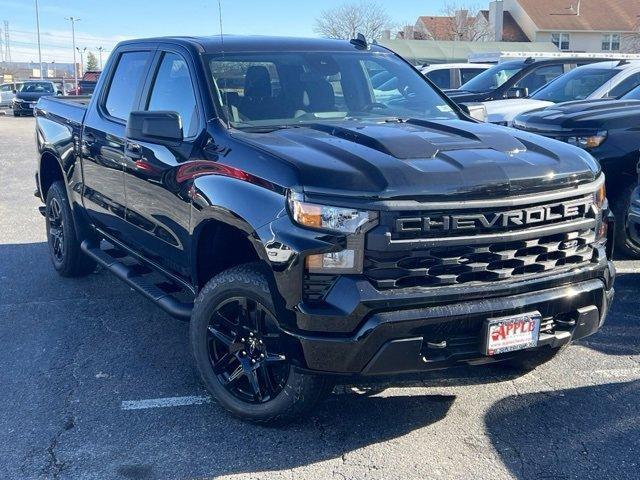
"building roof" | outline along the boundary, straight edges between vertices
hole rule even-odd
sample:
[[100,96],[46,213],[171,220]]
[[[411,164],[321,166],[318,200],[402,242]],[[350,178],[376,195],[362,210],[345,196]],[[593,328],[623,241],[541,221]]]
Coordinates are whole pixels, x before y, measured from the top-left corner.
[[472,25],[474,21],[473,17],[466,16],[466,11],[465,14],[462,18],[465,23],[467,24],[457,28],[455,22],[457,18],[448,16],[419,16],[418,21],[422,23],[431,36],[432,40],[456,40],[455,36],[457,31],[465,30]]
[[[629,32],[638,30],[640,10],[640,1],[636,0],[516,0],[540,30],[571,31],[594,31],[617,32]],[[577,15],[578,5],[580,15]]]
[[[504,10],[503,15],[503,41],[512,42],[526,42],[530,40],[512,16],[510,12]],[[489,10],[481,10],[480,12],[487,21],[489,21]]]

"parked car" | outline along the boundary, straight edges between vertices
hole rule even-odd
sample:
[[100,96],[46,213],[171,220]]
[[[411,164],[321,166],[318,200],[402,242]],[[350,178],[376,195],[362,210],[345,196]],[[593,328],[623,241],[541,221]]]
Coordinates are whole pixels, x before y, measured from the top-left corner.
[[626,233],[628,240],[628,242],[635,252],[640,251],[640,182],[638,182],[632,192],[629,201],[629,206],[623,227]]
[[640,84],[640,61],[607,61],[582,66],[558,78],[536,91],[528,97],[524,98],[483,102],[486,109],[487,121],[502,125],[510,125],[514,118],[519,114],[544,108],[554,104],[576,100],[582,100],[606,98],[619,98]]
[[[565,346],[600,329],[613,298],[614,269],[609,256],[610,221],[600,165],[580,148],[524,132],[474,121],[395,53],[367,41],[228,36],[131,40],[117,45],[91,98],[42,98],[36,107],[37,194],[42,200],[51,263],[62,277],[86,276],[98,263],[167,312],[190,322],[190,344],[203,382],[220,404],[237,416],[260,423],[285,421],[309,411],[337,382],[398,378],[405,374],[437,370],[446,376],[449,367],[491,363],[527,371],[553,358]],[[397,79],[399,97],[378,99],[371,77],[385,71]]]
[[426,65],[420,68],[420,71],[440,89],[456,89],[492,66],[491,64],[473,63],[453,63],[449,64],[438,64]]
[[464,84],[459,89],[444,92],[457,103],[482,102],[509,98],[520,99],[525,97],[530,93],[545,85],[555,78],[571,70],[577,66],[588,64],[599,60],[591,58],[579,58],[567,57],[548,59],[542,59],[530,57],[524,59],[507,61],[494,65]]
[[52,96],[58,94],[54,83],[50,81],[33,81],[29,80],[24,82],[19,90],[17,91],[13,100],[13,114],[17,117],[25,115],[32,115],[36,104],[40,98],[47,96]]
[[76,89],[73,83],[68,90],[67,95],[74,96],[87,95],[91,95],[94,90],[101,72],[97,71],[88,71],[83,74],[83,76],[78,82],[78,86]]
[[608,197],[617,222],[616,237],[616,247],[626,255],[640,258],[640,250],[632,240],[632,231],[625,224],[630,205],[631,193],[637,182],[637,165],[640,158],[640,136],[637,131],[640,120],[640,85],[620,99],[604,99],[568,102],[551,106],[542,110],[521,114],[514,119],[513,127],[582,147],[598,160],[605,174]]
[[22,87],[22,82],[16,82],[12,83],[5,83],[0,86],[0,107],[5,108],[13,106],[13,100],[15,97],[15,92]]

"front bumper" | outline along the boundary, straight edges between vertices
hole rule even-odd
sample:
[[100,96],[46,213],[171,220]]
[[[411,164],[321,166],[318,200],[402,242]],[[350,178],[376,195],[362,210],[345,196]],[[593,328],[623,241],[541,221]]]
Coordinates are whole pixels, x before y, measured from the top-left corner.
[[13,111],[22,114],[29,114],[33,115],[35,106],[35,102],[13,102],[12,107],[13,105]]
[[508,296],[402,310],[384,311],[372,314],[354,335],[339,337],[323,335],[291,334],[298,342],[307,369],[327,373],[351,375],[385,375],[420,372],[451,367],[460,364],[478,364],[504,360],[514,354],[506,354],[493,357],[485,356],[482,352],[483,327],[485,319],[539,310],[547,328],[540,335],[538,349],[545,346],[556,348],[594,333],[603,325],[614,291],[612,287],[615,271],[612,264],[607,266],[608,280],[598,278],[554,288]]

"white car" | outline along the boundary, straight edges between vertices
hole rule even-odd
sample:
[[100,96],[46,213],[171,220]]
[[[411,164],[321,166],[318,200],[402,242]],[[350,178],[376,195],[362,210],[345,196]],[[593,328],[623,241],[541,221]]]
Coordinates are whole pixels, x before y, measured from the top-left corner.
[[451,63],[447,64],[437,64],[427,65],[420,68],[421,73],[425,76],[441,89],[456,89],[476,76],[494,65],[491,64],[476,63]]
[[625,94],[640,84],[640,61],[606,61],[580,66],[567,73],[556,78],[536,91],[527,98],[499,100],[482,102],[486,109],[486,122],[509,126],[517,115],[526,112],[545,108],[551,105],[568,101],[578,100],[608,98],[616,98]]
[[21,81],[16,83],[5,83],[0,85],[0,107],[11,107],[15,95],[14,91],[20,89],[22,85]]

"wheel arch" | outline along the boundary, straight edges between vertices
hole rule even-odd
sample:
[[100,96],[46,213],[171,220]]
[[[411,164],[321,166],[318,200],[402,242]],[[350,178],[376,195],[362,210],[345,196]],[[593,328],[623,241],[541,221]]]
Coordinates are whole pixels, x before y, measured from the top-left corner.
[[66,186],[65,178],[61,164],[57,156],[53,153],[49,151],[44,151],[40,157],[38,169],[39,177],[39,188],[40,196],[43,201],[46,201],[47,193],[49,189],[54,182],[59,180],[64,182]]

